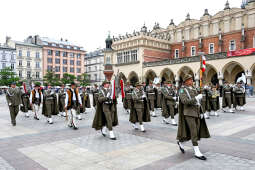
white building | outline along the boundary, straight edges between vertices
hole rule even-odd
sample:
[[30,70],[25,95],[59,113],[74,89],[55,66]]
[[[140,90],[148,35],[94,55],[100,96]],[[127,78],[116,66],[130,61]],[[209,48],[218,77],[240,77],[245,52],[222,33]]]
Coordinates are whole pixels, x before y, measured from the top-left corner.
[[15,73],[16,71],[16,50],[13,48],[11,48],[6,45],[0,45],[0,70],[5,68],[7,67],[11,68]]
[[84,57],[85,63],[85,73],[88,74],[91,84],[100,84],[105,80],[105,76],[103,72],[104,68],[104,55],[103,50],[100,49],[86,54],[85,59]]

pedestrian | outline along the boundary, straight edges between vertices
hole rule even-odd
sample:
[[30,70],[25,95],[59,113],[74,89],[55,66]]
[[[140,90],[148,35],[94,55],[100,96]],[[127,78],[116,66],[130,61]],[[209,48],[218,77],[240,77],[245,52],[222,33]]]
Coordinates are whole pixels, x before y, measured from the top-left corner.
[[33,90],[31,91],[30,98],[30,105],[32,109],[32,110],[34,113],[34,118],[35,120],[39,120],[39,118],[40,108],[43,102],[43,94],[41,90],[40,89],[40,84],[38,83],[36,83]]
[[65,108],[65,104],[66,94],[65,84],[62,84],[61,87],[58,92],[58,96],[59,108],[60,116],[66,117],[67,115]]
[[150,110],[152,117],[156,117],[155,108],[155,104],[156,98],[155,93],[155,89],[152,81],[149,81],[149,84],[146,88],[146,93],[148,100],[150,108]]
[[192,142],[195,157],[201,160],[206,160],[207,158],[201,153],[199,148],[198,145],[198,141],[202,138],[209,138],[210,136],[201,108],[201,104],[202,94],[198,94],[197,90],[192,86],[193,82],[193,79],[191,75],[185,75],[184,80],[184,84],[180,90],[179,93],[180,98],[179,105],[179,119],[177,137],[177,142],[182,153],[185,153],[183,142],[185,142],[191,140]]
[[23,106],[21,103],[21,91],[20,89],[16,87],[16,83],[12,81],[11,86],[6,92],[6,97],[7,103],[9,107],[10,114],[11,120],[12,125],[15,126],[16,126],[16,118],[19,112],[19,107],[20,105]]

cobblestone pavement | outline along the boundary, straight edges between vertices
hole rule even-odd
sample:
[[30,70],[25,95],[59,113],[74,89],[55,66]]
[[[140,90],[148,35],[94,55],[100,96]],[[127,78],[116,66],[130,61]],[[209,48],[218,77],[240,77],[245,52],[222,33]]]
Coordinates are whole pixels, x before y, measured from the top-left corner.
[[[0,170],[41,170],[45,169],[64,170],[126,170],[130,169],[145,170],[163,170],[167,169],[171,170],[180,169],[189,170],[206,169],[214,169],[244,170],[255,169],[255,98],[247,98],[246,112],[236,112],[235,114],[223,113],[220,112],[220,117],[211,117],[207,122],[212,138],[200,141],[200,146],[201,150],[208,159],[207,161],[201,161],[193,157],[193,150],[190,142],[185,143],[186,154],[181,154],[176,143],[176,137],[177,127],[163,124],[159,111],[157,111],[158,117],[152,118],[152,122],[145,124],[146,133],[132,130],[130,123],[128,122],[129,116],[122,108],[122,104],[120,101],[118,106],[119,126],[114,129],[117,138],[116,142],[102,136],[100,132],[96,132],[91,126],[94,114],[93,109],[88,109],[86,114],[82,114],[83,120],[79,121],[79,131],[74,131],[67,127],[65,118],[54,116],[54,125],[48,125],[45,118],[41,115],[39,121],[33,120],[33,115],[31,112],[29,118],[25,118],[24,114],[20,112],[17,118],[17,127],[11,127],[9,112],[4,96],[0,96]],[[178,121],[178,115],[175,120]]]

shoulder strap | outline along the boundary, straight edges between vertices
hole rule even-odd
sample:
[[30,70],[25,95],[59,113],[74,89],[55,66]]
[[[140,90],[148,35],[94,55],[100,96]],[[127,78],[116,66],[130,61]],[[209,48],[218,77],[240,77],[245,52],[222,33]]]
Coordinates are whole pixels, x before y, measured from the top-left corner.
[[185,87],[184,89],[187,94],[189,99],[191,99],[191,97],[187,89]]

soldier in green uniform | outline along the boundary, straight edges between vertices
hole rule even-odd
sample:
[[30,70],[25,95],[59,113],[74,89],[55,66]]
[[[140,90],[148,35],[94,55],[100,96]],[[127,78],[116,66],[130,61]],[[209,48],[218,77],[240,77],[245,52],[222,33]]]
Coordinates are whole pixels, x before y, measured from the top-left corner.
[[162,103],[163,97],[162,92],[162,88],[160,84],[161,83],[157,83],[155,90],[156,92],[156,108],[158,109],[162,109]]
[[94,88],[92,90],[93,100],[93,104],[94,110],[98,101],[99,89],[97,84],[94,84]]
[[125,103],[127,110],[127,111],[130,115],[130,111],[132,106],[132,95],[133,87],[131,87],[129,82],[127,82],[127,84],[124,90],[125,90],[125,101],[126,105]]
[[143,122],[150,122],[149,104],[147,100],[146,94],[145,93],[143,89],[143,85],[138,82],[137,81],[136,86],[132,93],[132,97],[134,104],[131,110],[130,117],[129,121],[131,122],[134,129],[137,130],[138,128],[136,124],[138,122],[139,122],[141,131],[144,132],[145,132],[145,128],[144,127]]
[[152,117],[156,117],[155,108],[155,100],[156,98],[155,93],[155,89],[153,85],[153,83],[154,82],[150,81],[148,86],[146,88],[146,92],[148,99],[149,104]]
[[25,112],[25,117],[27,117],[28,119],[29,115],[28,111],[32,109],[31,108],[29,100],[30,93],[26,90],[22,88],[21,91],[22,95],[21,93],[21,99],[23,107],[20,107],[20,109],[24,114]]
[[[222,108],[224,112],[234,113],[233,109],[232,111],[232,106],[235,102],[234,100],[235,98],[233,96],[233,91],[232,91],[233,89],[231,85],[226,81],[224,84],[222,91]],[[228,107],[228,110],[224,109],[227,107]]]
[[12,84],[11,82],[11,86],[6,92],[6,98],[9,108],[10,112],[11,122],[13,126],[16,126],[16,118],[18,114],[19,110],[19,107],[20,105],[23,106],[21,103],[21,93],[20,89],[16,87],[16,83],[14,81]]
[[169,124],[169,121],[166,119],[169,118],[171,115],[171,123],[173,126],[177,126],[177,123],[176,123],[174,118],[175,114],[175,109],[177,97],[177,95],[172,87],[172,82],[170,81],[165,81],[164,83],[164,87],[162,89],[163,98],[162,103],[162,115],[164,118],[162,123]]
[[236,110],[244,111],[244,107],[243,107],[246,103],[245,93],[245,89],[242,85],[242,84],[241,80],[240,82],[238,82],[236,86],[233,89],[233,91],[236,103]]
[[65,117],[67,116],[65,108],[65,101],[66,95],[65,84],[62,84],[61,87],[58,92],[59,109],[60,115],[64,117]]
[[48,85],[47,87],[48,88],[44,90],[43,97],[44,97],[43,102],[43,106],[42,113],[46,118],[47,116],[47,121],[49,124],[53,124],[52,114],[53,115],[58,115],[59,112],[58,109],[57,97],[55,91],[51,86],[52,85]]
[[115,134],[114,134],[113,130],[113,126],[117,126],[118,124],[118,119],[117,112],[116,103],[111,97],[112,89],[113,87],[110,88],[110,82],[106,81],[105,80],[102,84],[103,88],[99,91],[97,108],[96,109],[96,113],[93,122],[92,128],[94,128],[97,130],[101,130],[102,135],[105,136],[107,135],[107,128],[109,131],[109,136],[111,140],[116,140]]
[[179,92],[180,101],[179,102],[179,119],[177,137],[178,142],[177,142],[182,153],[185,153],[183,142],[188,141],[191,139],[193,146],[195,154],[195,157],[202,160],[206,160],[206,158],[200,151],[198,145],[198,141],[202,138],[209,138],[210,136],[204,117],[201,110],[201,104],[202,94],[198,94],[196,89],[192,86],[193,82],[193,77],[190,75],[185,75],[184,80],[184,84],[181,88]]
[[[76,114],[76,119],[81,120],[82,120],[81,114],[80,110],[81,112],[81,107],[83,106],[78,105],[77,108],[78,106]],[[77,85],[77,87],[76,87],[78,91],[80,98],[82,95],[82,90],[80,86],[81,85]]]
[[[211,96],[209,100],[210,100],[210,104],[212,109],[211,114],[211,115],[218,116],[220,115],[216,112],[220,109],[220,104],[219,99],[220,95],[218,91],[217,90],[216,86],[213,85],[212,88],[211,93],[210,97]],[[212,112],[213,110],[213,114]]]
[[86,87],[82,87],[82,95],[81,93],[82,106],[80,110],[81,113],[86,113],[86,108],[91,108],[90,103],[90,98],[88,92],[87,94],[87,90]]

